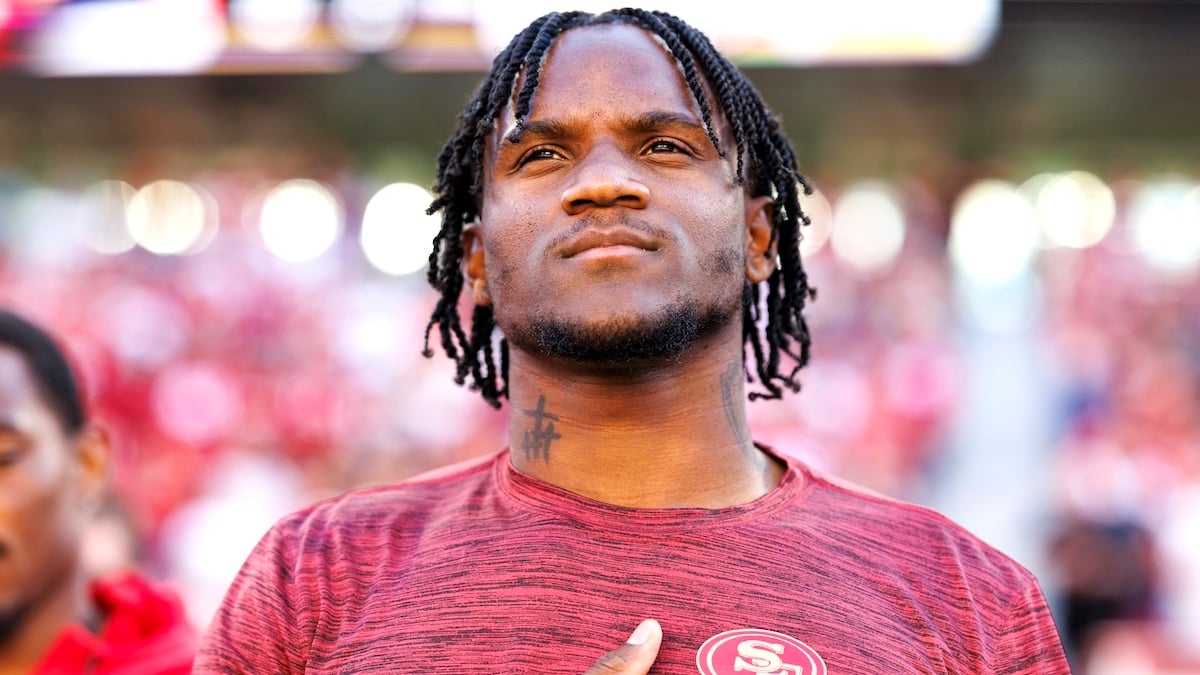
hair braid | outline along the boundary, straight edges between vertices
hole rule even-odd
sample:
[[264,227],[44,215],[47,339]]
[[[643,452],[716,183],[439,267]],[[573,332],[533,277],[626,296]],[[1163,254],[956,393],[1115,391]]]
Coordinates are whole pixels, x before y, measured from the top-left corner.
[[531,108],[533,96],[539,86],[542,62],[545,55],[556,38],[564,31],[572,27],[576,21],[586,16],[578,11],[564,14],[554,13],[547,16],[545,22],[537,33],[522,64],[525,72],[524,80],[513,104],[513,109],[516,125],[509,137],[511,141],[516,142],[525,125]]
[[712,119],[711,104],[697,74],[695,61],[690,50],[684,46],[678,31],[679,26],[688,27],[674,17],[664,13],[628,8],[612,12],[614,16],[630,18],[637,25],[660,37],[667,46],[681,68],[685,81],[698,107],[710,141],[721,157],[725,157],[726,153],[717,136]]
[[[784,389],[798,391],[797,373],[809,360],[812,339],[803,313],[808,301],[815,298],[799,254],[800,226],[809,222],[799,206],[799,191],[809,194],[813,188],[799,172],[794,151],[778,121],[749,80],[714,48],[706,36],[675,16],[661,12],[627,8],[594,15],[579,12],[551,13],[532,22],[494,59],[491,69],[459,116],[457,128],[438,156],[438,172],[429,213],[442,212],[442,227],[433,243],[427,279],[440,295],[425,330],[425,354],[430,355],[429,338],[436,323],[443,351],[456,362],[456,381],[477,390],[494,407],[507,395],[508,343],[500,337],[498,368],[493,341],[496,327],[492,307],[476,306],[472,313],[470,335],[464,330],[458,306],[462,292],[463,230],[479,216],[486,144],[506,106],[512,106],[518,135],[528,119],[540,82],[546,54],[561,33],[578,27],[607,24],[632,24],[658,37],[676,61],[686,85],[695,100],[710,141],[722,157],[727,156],[713,121],[713,105],[718,106],[729,126],[736,157],[737,181],[749,184],[754,196],[768,195],[773,198],[771,243],[777,248],[776,268],[764,283],[743,288],[743,340],[756,364],[746,375],[765,391],[751,391],[750,399],[782,397]],[[783,354],[796,363],[787,373],[780,372]]]

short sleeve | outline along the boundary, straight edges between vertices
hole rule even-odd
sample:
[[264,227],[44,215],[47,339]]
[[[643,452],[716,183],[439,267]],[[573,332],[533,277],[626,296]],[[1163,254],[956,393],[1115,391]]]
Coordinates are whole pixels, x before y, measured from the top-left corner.
[[1060,636],[1044,596],[1036,581],[1030,578],[1028,583],[1014,597],[1009,610],[1007,619],[998,636],[993,672],[1008,675],[1070,675],[1070,669],[1062,645]]
[[302,638],[311,621],[297,604],[297,598],[305,595],[296,587],[299,582],[298,553],[301,549],[305,526],[304,513],[290,515],[279,522],[260,540],[233,581],[203,638],[195,662],[194,673],[281,673],[302,672],[310,639]]

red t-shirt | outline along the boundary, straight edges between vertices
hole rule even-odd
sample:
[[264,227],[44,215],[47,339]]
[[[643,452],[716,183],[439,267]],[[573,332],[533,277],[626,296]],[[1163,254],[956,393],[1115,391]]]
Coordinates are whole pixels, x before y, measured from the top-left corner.
[[[818,475],[793,459],[780,486],[751,504],[719,509],[629,509],[595,502],[518,473],[503,453],[396,485],[353,492],[286,517],[263,538],[231,587],[200,648],[197,673],[364,673],[369,672],[582,673],[602,654],[619,646],[642,618],[658,618],[665,636],[653,673],[695,674],[699,660],[724,659],[715,669],[730,673],[741,648],[743,672],[874,674],[931,673],[1069,673],[1056,630],[1037,582],[1025,569],[935,512],[869,494]],[[778,658],[763,650],[772,640],[730,642],[715,653],[709,639],[740,628],[780,634]]]
[[93,582],[91,586],[92,597],[103,618],[103,627],[97,635],[73,623],[61,633],[33,671],[33,675],[185,675],[191,672],[197,637],[177,596],[135,575],[123,574]]

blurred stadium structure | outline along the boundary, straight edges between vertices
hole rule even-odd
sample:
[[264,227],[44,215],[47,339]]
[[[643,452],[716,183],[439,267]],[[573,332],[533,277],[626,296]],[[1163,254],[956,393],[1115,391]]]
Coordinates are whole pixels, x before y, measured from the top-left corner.
[[[717,15],[695,3],[655,3],[691,20],[738,58],[782,118],[817,188],[805,249],[821,297],[811,310],[817,350],[799,397],[750,406],[759,439],[882,491],[943,509],[1040,575],[1081,673],[1200,673],[1200,38],[1200,3],[1071,1],[776,2],[741,0],[737,16]],[[119,505],[97,529],[96,565],[122,564],[112,551],[184,586],[197,624],[203,624],[248,548],[277,516],[306,502],[499,448],[504,418],[451,383],[448,363],[420,358],[421,334],[432,299],[420,274],[436,225],[423,215],[436,151],[491,54],[522,21],[560,3],[429,0],[0,0],[0,300],[60,332],[86,371],[93,404],[120,442]]]

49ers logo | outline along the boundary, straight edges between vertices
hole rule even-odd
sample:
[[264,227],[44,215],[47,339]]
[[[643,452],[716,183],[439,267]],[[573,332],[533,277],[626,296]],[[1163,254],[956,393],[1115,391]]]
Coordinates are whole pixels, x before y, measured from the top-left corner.
[[809,646],[789,636],[772,631],[753,629],[739,629],[718,634],[708,639],[697,652],[697,665],[701,675],[733,675],[737,673],[772,675],[827,675],[827,669],[820,655]]

